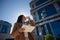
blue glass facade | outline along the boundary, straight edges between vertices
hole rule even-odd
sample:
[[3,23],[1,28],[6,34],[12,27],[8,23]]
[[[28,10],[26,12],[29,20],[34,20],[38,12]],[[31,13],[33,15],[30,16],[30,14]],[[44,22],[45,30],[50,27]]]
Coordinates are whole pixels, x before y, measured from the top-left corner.
[[32,14],[35,16],[33,17],[35,21],[37,20],[36,17],[36,13]]
[[44,25],[42,25],[42,34],[45,35],[46,35],[46,31]]
[[34,8],[34,6],[33,4],[31,8]]
[[[46,14],[44,18],[47,17],[51,16],[55,14],[57,14],[56,8],[52,5],[47,5],[49,6],[45,6],[45,7],[40,9],[40,10],[37,11],[39,16],[39,19],[43,19],[42,18],[41,14]],[[42,11],[46,10],[45,11],[45,12]]]
[[11,24],[5,21],[1,20],[0,21],[0,33],[10,34]]
[[42,18],[41,15],[41,11],[43,10],[38,10],[38,15],[40,20]]
[[49,16],[56,14],[57,12],[56,8],[52,5],[49,5],[45,7],[45,9],[48,17]]
[[36,27],[37,34],[39,37],[39,31],[38,27]]
[[60,6],[60,2],[57,2],[59,6]]
[[7,33],[8,27],[7,25],[2,25],[1,32],[0,33]]
[[51,25],[48,23],[46,24],[47,28],[49,34],[52,34]]
[[[39,19],[41,20],[42,19],[41,12],[42,14],[45,13],[41,11],[45,10],[46,11],[45,14],[46,12],[46,17],[47,17],[57,14],[57,11],[55,7],[51,4],[51,5],[46,6],[43,8],[39,10],[38,11]],[[49,25],[49,23],[46,24],[47,29],[49,34],[52,34],[52,31],[50,27],[51,26],[53,27],[55,33],[56,36],[58,31],[59,32],[60,29],[57,28],[60,28],[59,25],[60,27],[59,23],[53,22],[51,23],[53,23],[55,24]],[[45,30],[43,25],[43,31],[42,29],[43,33],[44,34],[46,33],[44,32]],[[58,23],[59,26],[57,26]],[[55,26],[55,29],[54,27]],[[57,29],[57,30],[56,31],[56,29]]]
[[51,22],[51,25],[54,32],[54,35],[57,37],[60,33],[60,19],[59,21]]
[[1,23],[0,26],[1,28]]
[[[38,24],[37,26],[41,26],[42,27],[42,34],[45,35],[47,34],[47,30],[48,30],[48,34],[53,34],[56,37],[60,34],[60,20],[58,19],[58,20],[54,20],[59,17],[57,14],[59,13],[60,14],[59,12],[58,7],[60,8],[60,1],[57,0],[39,0],[35,3],[36,6],[35,6],[36,8],[35,8],[30,11],[34,14],[35,12],[37,12],[39,18],[38,19],[39,21],[36,22],[35,24]],[[38,28],[37,28],[37,33],[39,33]],[[47,2],[47,3],[44,3],[44,2]],[[47,23],[45,23],[45,20]],[[48,3],[47,1],[49,1]],[[50,2],[51,4],[49,4]],[[51,23],[50,20],[51,20]],[[55,4],[57,4],[55,5]],[[36,16],[36,17],[38,17]],[[43,19],[41,20],[41,19]],[[53,19],[55,19],[53,20]],[[41,24],[39,25],[39,24]],[[54,1],[54,2],[53,1]],[[53,3],[52,2],[53,2]],[[44,4],[43,4],[44,3]],[[42,4],[42,5],[41,4]],[[39,5],[40,5],[40,6]],[[57,8],[56,7],[57,7]],[[56,15],[57,15],[57,16]],[[34,16],[33,16],[34,17]],[[34,19],[35,20],[35,19]],[[59,20],[59,21],[58,20]],[[49,21],[49,22],[48,22]],[[45,24],[44,23],[45,23]],[[47,29],[46,28],[47,28]],[[39,35],[38,36],[39,36]]]
[[[44,35],[48,34],[46,33],[46,30],[48,30],[48,32],[49,34],[52,34],[52,31],[50,27],[49,23],[47,23],[42,25],[42,33]],[[45,24],[46,26],[44,26]],[[45,28],[45,27],[47,27]],[[48,28],[46,29],[46,28]]]

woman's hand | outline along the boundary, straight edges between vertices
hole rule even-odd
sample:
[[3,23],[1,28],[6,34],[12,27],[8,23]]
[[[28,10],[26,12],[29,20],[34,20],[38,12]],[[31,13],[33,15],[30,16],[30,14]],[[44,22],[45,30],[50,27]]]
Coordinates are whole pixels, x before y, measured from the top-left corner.
[[20,28],[19,31],[20,32],[24,32],[25,29],[24,28]]
[[31,17],[27,16],[26,19],[30,20],[30,18]]

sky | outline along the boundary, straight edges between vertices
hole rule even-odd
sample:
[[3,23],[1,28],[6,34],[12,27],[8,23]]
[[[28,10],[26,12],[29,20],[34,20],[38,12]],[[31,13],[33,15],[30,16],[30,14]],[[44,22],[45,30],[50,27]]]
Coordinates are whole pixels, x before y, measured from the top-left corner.
[[11,32],[10,33],[12,32],[13,26],[15,22],[16,22],[19,15],[24,14],[26,16],[30,16],[31,19],[33,19],[30,13],[30,9],[29,2],[30,4],[31,0],[0,0],[0,20],[3,20],[8,22],[12,24]]

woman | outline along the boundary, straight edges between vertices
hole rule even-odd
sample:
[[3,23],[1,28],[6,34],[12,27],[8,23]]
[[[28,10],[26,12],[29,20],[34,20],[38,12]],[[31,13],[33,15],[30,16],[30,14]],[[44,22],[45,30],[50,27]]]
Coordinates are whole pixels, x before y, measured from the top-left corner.
[[[12,34],[12,38],[13,36],[15,40],[25,40],[24,32],[22,32],[26,29],[22,28],[23,23],[24,25],[26,18],[26,17],[24,15],[20,15],[18,18],[17,22],[15,23],[11,36]],[[28,32],[28,36],[29,40],[35,40],[34,36],[32,32]],[[34,22],[28,17],[27,18],[28,18],[31,25],[34,26],[35,26]]]

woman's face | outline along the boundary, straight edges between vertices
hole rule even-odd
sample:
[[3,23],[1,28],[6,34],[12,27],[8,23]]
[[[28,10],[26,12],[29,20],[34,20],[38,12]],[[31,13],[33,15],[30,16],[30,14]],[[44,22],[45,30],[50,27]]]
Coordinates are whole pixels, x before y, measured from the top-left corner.
[[23,15],[22,22],[24,23],[26,19],[25,15],[24,17]]

